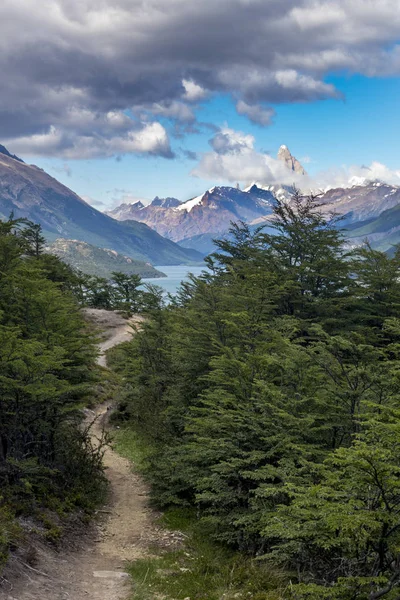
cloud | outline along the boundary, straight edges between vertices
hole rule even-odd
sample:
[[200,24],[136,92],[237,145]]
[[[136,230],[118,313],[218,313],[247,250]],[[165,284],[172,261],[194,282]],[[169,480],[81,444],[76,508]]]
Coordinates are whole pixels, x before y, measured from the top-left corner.
[[209,141],[209,143],[215,152],[219,155],[244,154],[253,149],[255,140],[254,136],[237,131],[226,127],[214,135]]
[[199,85],[192,80],[187,80],[183,79],[182,84],[185,90],[183,97],[186,100],[190,102],[197,102],[207,97],[207,91],[200,85]]
[[188,160],[192,160],[193,161],[198,160],[198,154],[195,152],[187,149],[183,149],[181,148],[182,155]]
[[265,153],[255,150],[255,137],[226,127],[216,134],[209,142],[213,151],[204,153],[196,166],[192,171],[192,175],[209,180],[228,183],[236,182],[247,183],[255,181],[271,184],[278,183],[291,185],[297,183],[304,183],[305,178],[288,170],[282,162]]
[[266,108],[259,105],[250,105],[241,100],[237,103],[236,108],[238,114],[247,116],[249,120],[256,124],[264,126],[268,126],[272,124],[272,120],[275,115],[275,111],[273,108],[269,107]]
[[348,187],[354,185],[358,185],[368,181],[379,181],[393,185],[400,186],[400,169],[392,169],[377,161],[373,161],[368,167],[364,165],[360,166],[354,165],[331,169],[318,173],[313,180],[313,184],[315,188],[325,189],[327,187]]
[[189,106],[182,102],[176,101],[175,100],[162,103],[155,103],[148,108],[149,112],[155,115],[175,120],[179,122],[187,123],[191,123],[196,120],[195,115],[193,111]]
[[[203,153],[200,157],[198,163],[191,172],[192,176],[225,184],[231,184],[237,181],[247,185],[254,181],[268,185],[281,184],[290,186],[295,185],[305,193],[316,192],[330,188],[349,187],[362,184],[368,181],[379,181],[393,185],[400,186],[400,169],[391,169],[378,161],[372,162],[370,166],[345,165],[339,168],[332,168],[318,173],[313,176],[295,173],[288,169],[282,161],[256,149],[254,136],[225,127],[213,136],[209,141],[212,151]],[[302,162],[310,162],[309,158],[305,157]]]
[[5,144],[13,148],[22,155],[47,156],[51,155],[70,159],[90,159],[94,158],[118,156],[131,153],[141,155],[147,154],[167,158],[173,158],[174,154],[171,149],[167,132],[161,124],[156,122],[146,123],[129,122],[125,127],[121,127],[123,119],[114,114],[115,120],[114,126],[103,128],[100,123],[98,130],[81,127],[59,127],[51,126],[48,132],[19,137],[5,140]]
[[[326,81],[326,75],[336,70],[373,76],[400,75],[400,15],[398,0],[288,0],[284,2],[255,0],[168,0],[168,11],[163,0],[48,0],[33,4],[32,0],[3,0],[0,4],[0,67],[2,75],[2,90],[0,102],[0,130],[14,151],[23,146],[30,155],[38,149],[59,156],[82,156],[113,152],[156,153],[169,158],[171,152],[158,123],[150,130],[148,123],[162,118],[174,122],[191,122],[198,103],[215,94],[230,94],[238,104],[238,111],[260,124],[269,125],[268,106],[272,103],[304,102],[341,97],[341,92]],[[144,120],[139,117],[142,109],[148,113]],[[153,142],[156,128],[160,142]],[[133,114],[140,123],[131,125]],[[125,140],[118,145],[118,136]]]

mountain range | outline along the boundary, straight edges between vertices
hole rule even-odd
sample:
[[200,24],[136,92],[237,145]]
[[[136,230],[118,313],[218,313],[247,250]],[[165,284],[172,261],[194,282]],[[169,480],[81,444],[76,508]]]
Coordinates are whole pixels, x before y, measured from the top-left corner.
[[[103,274],[111,270],[129,270],[132,266],[148,276],[156,276],[150,264],[176,265],[201,263],[204,256],[214,250],[213,239],[226,235],[232,222],[244,221],[252,226],[269,223],[276,198],[289,203],[293,188],[286,185],[267,185],[255,182],[245,187],[215,186],[196,197],[183,202],[173,197],[156,197],[148,206],[140,202],[123,204],[105,214],[95,209],[68,188],[36,166],[27,164],[0,145],[0,218],[6,219],[11,213],[41,224],[49,244],[56,242],[52,250],[72,264],[83,263],[85,272],[93,272],[93,264],[99,264]],[[323,212],[343,215],[341,224],[351,245],[361,244],[367,237],[373,246],[386,251],[400,241],[400,187],[377,181],[357,180],[350,181],[348,187],[331,188],[319,193],[317,201]],[[303,167],[286,146],[281,146],[278,156],[289,171],[301,176],[305,174]],[[119,266],[114,269],[115,261]]]
[[273,209],[274,197],[272,192],[255,187],[246,192],[236,188],[226,187],[214,187],[203,194],[186,202],[180,203],[175,202],[171,203],[171,199],[161,200],[157,197],[150,205],[145,206],[140,202],[129,205],[124,204],[106,214],[118,220],[134,219],[145,223],[162,235],[176,242],[185,247],[190,247],[208,253],[212,238],[225,234],[229,228],[232,221],[240,221],[251,222],[271,214]]
[[178,264],[194,264],[202,261],[202,255],[192,249],[187,249],[162,236],[142,222],[131,221],[119,222],[92,207],[75,193],[39,168],[25,163],[0,145],[0,218],[7,219],[12,212],[18,218],[26,218],[41,225],[47,240],[53,241],[57,238],[80,240],[101,248],[107,247],[134,259],[157,264],[171,265]]
[[[186,248],[193,248],[204,254],[212,252],[215,248],[212,240],[226,234],[231,222],[243,221],[254,226],[269,222],[272,215],[275,198],[289,202],[293,190],[290,186],[280,185],[266,185],[255,181],[243,190],[229,186],[214,187],[197,197],[181,202],[175,198],[156,198],[148,205],[138,202],[120,205],[106,214],[120,221],[132,219],[145,223],[162,235]],[[323,212],[342,215],[341,226],[347,229],[346,236],[352,239],[352,243],[360,243],[360,239],[367,234],[372,243],[387,250],[400,233],[390,225],[390,244],[385,232],[381,232],[382,224],[373,224],[385,211],[389,211],[400,204],[400,187],[377,181],[365,181],[355,180],[350,182],[348,187],[331,188],[321,192],[317,190],[317,201]],[[286,146],[281,146],[277,155],[290,171],[304,176],[306,171]],[[391,223],[395,213],[390,211],[385,223]]]

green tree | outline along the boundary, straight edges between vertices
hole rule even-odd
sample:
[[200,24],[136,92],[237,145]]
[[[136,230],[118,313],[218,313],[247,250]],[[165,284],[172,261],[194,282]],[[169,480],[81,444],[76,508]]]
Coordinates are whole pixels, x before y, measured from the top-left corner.
[[315,197],[305,197],[296,191],[290,204],[277,201],[271,225],[253,230],[245,224],[234,224],[227,239],[217,241],[217,252],[206,259],[209,271],[184,283],[176,299],[167,306],[156,305],[134,340],[118,350],[118,367],[124,377],[123,414],[150,439],[153,449],[149,470],[155,499],[162,505],[183,504],[196,507],[198,516],[218,540],[249,553],[262,556],[287,570],[293,583],[286,597],[375,600],[379,597],[398,600],[398,475],[398,430],[400,335],[399,254],[390,257],[367,246],[352,252],[346,251],[338,219],[323,215]]
[[26,244],[27,253],[33,257],[38,258],[43,252],[46,242],[45,238],[43,234],[41,225],[28,221],[22,231],[22,238],[25,240]]
[[12,522],[12,513],[38,516],[45,508],[57,509],[60,514],[78,507],[89,512],[103,496],[105,485],[101,462],[101,451],[91,445],[88,431],[81,427],[82,416],[79,409],[92,397],[98,376],[95,364],[96,352],[93,335],[89,332],[75,297],[66,283],[70,276],[55,257],[31,256],[26,252],[25,223],[11,218],[6,222],[0,222],[0,485],[1,492],[0,511],[0,547],[6,547],[15,528]]
[[280,507],[274,516],[265,526],[264,535],[274,539],[274,547],[268,558],[295,569],[300,584],[292,587],[290,596],[296,599],[339,598],[343,600],[375,600],[379,598],[395,599],[399,597],[400,577],[400,558],[399,554],[400,532],[400,428],[398,411],[385,411],[384,418],[373,418],[364,423],[364,430],[349,448],[339,448],[325,462],[320,471],[319,483],[300,486],[288,484],[286,490],[291,499],[291,504]]
[[111,281],[113,285],[114,299],[114,307],[125,310],[129,313],[138,312],[141,306],[141,300],[142,294],[140,289],[141,283],[141,277],[138,275],[127,275],[121,272],[113,272]]

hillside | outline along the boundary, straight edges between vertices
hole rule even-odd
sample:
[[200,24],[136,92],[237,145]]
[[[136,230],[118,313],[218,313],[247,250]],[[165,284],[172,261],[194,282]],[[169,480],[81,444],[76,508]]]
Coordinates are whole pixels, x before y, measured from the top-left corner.
[[193,264],[202,260],[202,256],[197,251],[182,248],[170,240],[167,240],[144,224],[133,221],[121,223],[100,212],[81,199],[78,195],[36,166],[26,164],[14,157],[5,149],[0,148],[0,218],[7,218],[13,211],[16,218],[23,217],[41,225],[47,239],[51,241],[61,238],[80,240],[102,248],[106,247],[141,261],[167,265],[182,264]]
[[332,211],[336,212],[344,217],[343,222],[345,224],[360,223],[369,219],[376,218],[383,212],[394,207],[400,203],[400,188],[396,186],[377,181],[367,181],[360,185],[354,185],[348,188],[335,188],[328,190],[321,196],[319,200],[323,206],[323,211]]
[[128,275],[135,274],[139,275],[143,278],[149,278],[164,277],[163,273],[154,268],[151,264],[136,260],[124,255],[118,253],[114,250],[103,248],[99,248],[90,244],[76,240],[68,240],[60,238],[46,247],[46,251],[57,256],[65,262],[84,273],[91,275],[96,275],[100,277],[109,278],[113,272],[118,271]]
[[367,239],[374,248],[384,251],[390,251],[396,245],[400,243],[400,203],[392,208],[381,213],[378,218],[367,220],[347,230],[346,235],[350,240],[353,245],[358,245]]

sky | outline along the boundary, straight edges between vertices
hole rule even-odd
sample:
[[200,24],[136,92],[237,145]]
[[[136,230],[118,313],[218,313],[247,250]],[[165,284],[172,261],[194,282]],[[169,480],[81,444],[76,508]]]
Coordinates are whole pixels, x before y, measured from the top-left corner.
[[[2,76],[0,96],[0,142],[28,162],[38,165],[101,210],[138,199],[172,196],[185,201],[215,184],[242,185],[255,181],[316,186],[343,185],[354,177],[377,178],[400,184],[400,155],[398,151],[400,79],[400,0],[201,0],[40,0],[2,0],[0,7],[0,65]],[[275,157],[281,144],[287,145],[309,173],[306,180],[297,181]]]

